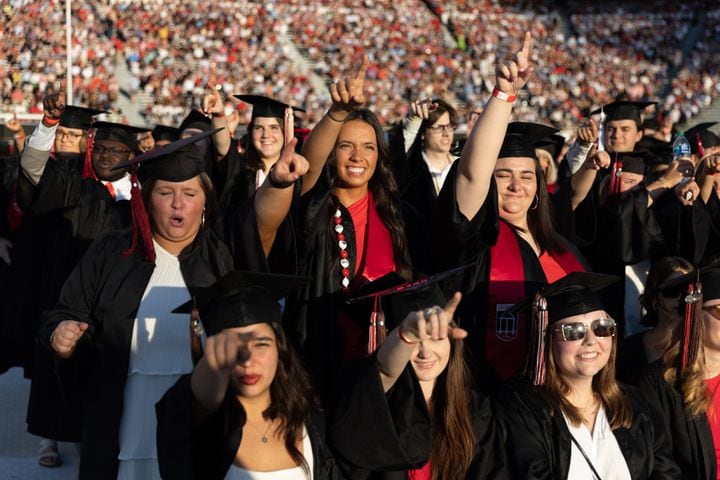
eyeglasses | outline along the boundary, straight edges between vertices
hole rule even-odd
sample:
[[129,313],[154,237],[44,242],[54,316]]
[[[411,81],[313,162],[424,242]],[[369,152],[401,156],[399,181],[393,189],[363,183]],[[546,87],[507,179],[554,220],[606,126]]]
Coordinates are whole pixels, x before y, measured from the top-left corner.
[[58,130],[56,133],[56,137],[61,139],[63,138],[67,138],[68,140],[75,141],[84,135],[81,133],[76,133],[68,131],[62,130]]
[[125,149],[121,149],[112,147],[98,146],[93,147],[93,153],[97,153],[99,155],[107,154],[110,155],[117,155],[130,154],[132,150]]
[[453,132],[456,130],[457,126],[453,124],[446,124],[444,125],[435,125],[428,127],[428,130],[430,130],[434,133],[447,132]]
[[[554,332],[561,332],[562,334],[563,341],[577,341],[585,338],[588,328],[587,324],[580,322],[574,322],[562,324],[552,330]],[[590,327],[596,337],[611,337],[616,335],[616,322],[611,318],[601,318],[591,322]]]
[[720,303],[719,305],[715,305],[706,307],[702,307],[703,310],[707,312],[715,318],[719,320],[720,320]]

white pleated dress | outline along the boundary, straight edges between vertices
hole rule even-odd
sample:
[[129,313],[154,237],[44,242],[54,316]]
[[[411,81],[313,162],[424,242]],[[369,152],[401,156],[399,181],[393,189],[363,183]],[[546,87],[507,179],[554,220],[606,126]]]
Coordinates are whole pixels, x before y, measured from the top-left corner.
[[189,318],[187,314],[172,314],[171,311],[191,298],[183,278],[178,259],[154,242],[156,254],[156,265],[142,298],[134,324],[127,380],[124,391],[124,401],[119,433],[120,450],[118,479],[127,480],[160,479],[156,447],[156,424],[155,405],[180,376],[193,370],[189,333]]

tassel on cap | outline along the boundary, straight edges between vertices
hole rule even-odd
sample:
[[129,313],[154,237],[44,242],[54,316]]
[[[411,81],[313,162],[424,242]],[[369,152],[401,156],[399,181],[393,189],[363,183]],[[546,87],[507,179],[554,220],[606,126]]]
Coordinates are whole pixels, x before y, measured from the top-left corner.
[[383,343],[387,335],[387,331],[385,325],[385,317],[380,304],[380,296],[375,296],[374,298],[373,309],[371,313],[369,327],[368,337],[367,354],[370,355]]
[[699,131],[696,135],[697,154],[699,158],[703,158],[705,154],[704,149],[702,142],[702,137],[700,132]]
[[623,167],[623,163],[616,151],[615,156],[615,160],[613,165],[612,176],[610,182],[610,195],[614,196],[619,194],[621,190],[621,179]]
[[149,219],[143,203],[137,172],[138,167],[136,163],[131,166],[131,198],[130,202],[131,206],[132,222],[132,243],[129,249],[122,253],[125,257],[137,251],[139,246],[143,251],[145,260],[153,263],[156,259]]
[[680,342],[680,353],[679,355],[681,372],[689,366],[693,365],[697,358],[701,342],[702,328],[698,325],[702,320],[702,312],[703,296],[701,283],[699,279],[694,283],[691,283],[688,287],[687,295],[685,297],[685,312],[683,320],[683,327]]
[[532,309],[531,332],[530,339],[531,343],[526,362],[525,373],[535,386],[542,386],[545,382],[546,341],[548,322],[547,300],[539,292],[534,295]]
[[193,363],[195,366],[203,356],[203,352],[201,339],[203,331],[202,325],[200,319],[199,311],[197,307],[196,299],[193,297],[193,307],[191,313],[189,326],[190,334],[191,351]]
[[82,176],[83,179],[92,179],[97,181],[98,179],[93,167],[92,162],[92,153],[94,146],[95,133],[96,133],[95,129],[91,128],[88,132],[86,143],[86,148]]

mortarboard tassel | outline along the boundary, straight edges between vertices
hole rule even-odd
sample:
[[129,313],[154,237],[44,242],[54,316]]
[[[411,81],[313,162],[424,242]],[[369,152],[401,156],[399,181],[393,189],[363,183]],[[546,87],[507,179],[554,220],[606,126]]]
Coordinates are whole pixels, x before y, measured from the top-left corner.
[[137,175],[137,164],[133,164],[131,168],[131,194],[132,232],[132,243],[130,248],[123,253],[124,256],[128,256],[137,250],[140,238],[145,255],[147,261],[154,262],[156,258],[148,216],[143,203]]
[[547,300],[540,293],[536,293],[533,302],[531,328],[531,344],[529,353],[526,362],[526,373],[529,377],[535,386],[542,386],[545,382],[545,364],[546,336],[548,323]]
[[190,318],[189,328],[190,332],[191,352],[194,365],[197,365],[203,354],[201,338],[202,334],[202,327],[200,320],[199,311],[196,304],[196,299],[192,298],[194,303]]
[[697,324],[702,318],[702,287],[699,278],[696,283],[689,285],[687,294],[685,298],[685,314],[683,320],[683,326],[681,342],[681,351],[679,357],[681,361],[680,368],[681,372],[689,366],[693,365],[697,357],[700,345],[701,330]]
[[387,333],[384,320],[385,320],[384,313],[380,306],[380,298],[377,294],[374,299],[373,309],[370,318],[367,350],[367,354],[370,355],[383,343],[387,335]]
[[697,154],[699,158],[703,158],[705,154],[700,132],[699,131],[696,135],[697,150]]
[[82,176],[83,179],[92,179],[97,181],[98,179],[93,167],[92,162],[92,153],[94,145],[95,129],[91,128],[88,132],[83,169]]
[[610,195],[614,196],[619,194],[621,189],[621,178],[623,166],[622,160],[620,160],[617,151],[615,154],[615,161],[613,167],[612,173],[612,177],[610,183]]

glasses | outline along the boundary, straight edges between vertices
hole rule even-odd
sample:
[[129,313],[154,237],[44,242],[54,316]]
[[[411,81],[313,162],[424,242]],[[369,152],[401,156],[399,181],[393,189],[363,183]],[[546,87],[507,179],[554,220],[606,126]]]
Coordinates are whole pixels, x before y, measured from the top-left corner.
[[67,138],[68,140],[75,141],[84,135],[81,133],[76,133],[68,131],[60,130],[59,129],[56,133],[56,137],[61,139],[63,138]]
[[97,153],[99,155],[107,154],[110,155],[117,155],[130,154],[132,150],[101,146],[97,146],[93,148],[93,153]]
[[453,124],[447,124],[443,125],[435,125],[428,127],[428,130],[432,131],[433,133],[448,132],[448,133],[453,132],[456,130],[457,126]]
[[702,307],[703,310],[707,312],[711,315],[716,319],[720,320],[720,305],[712,305],[714,306]]
[[[585,338],[588,328],[587,324],[580,322],[562,324],[552,330],[555,332],[561,332],[563,340],[567,342],[581,340]],[[616,335],[616,322],[611,318],[601,318],[591,322],[590,327],[596,337],[611,337]]]

